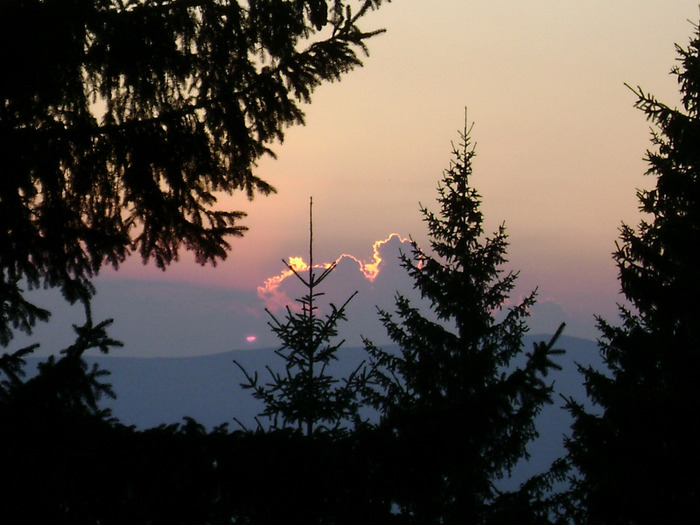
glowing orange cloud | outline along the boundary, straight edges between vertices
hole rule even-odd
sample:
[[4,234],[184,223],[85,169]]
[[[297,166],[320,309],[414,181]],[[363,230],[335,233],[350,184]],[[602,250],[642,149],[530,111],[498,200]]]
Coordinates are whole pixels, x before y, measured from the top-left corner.
[[379,253],[380,247],[392,240],[393,238],[397,238],[402,243],[410,241],[396,233],[392,233],[386,239],[375,241],[373,244],[373,252],[371,262],[364,262],[350,254],[343,254],[337,259],[339,261],[344,258],[349,258],[357,263],[361,272],[368,281],[373,282],[380,272],[379,267],[382,261],[382,259]]
[[[258,297],[263,300],[269,310],[274,311],[293,302],[279,287],[284,280],[293,275],[294,271],[298,272],[307,271],[309,267],[302,257],[289,257],[288,262],[289,267],[280,273],[265,280],[257,289]],[[402,243],[410,241],[396,233],[392,233],[386,239],[375,241],[372,248],[372,257],[370,261],[363,261],[353,255],[344,253],[333,263],[314,264],[314,268],[325,269],[345,258],[349,258],[357,263],[360,271],[368,281],[373,282],[380,273],[380,266],[383,260],[379,253],[382,246],[396,238]]]
[[[288,263],[289,267],[278,275],[266,279],[262,285],[257,287],[257,295],[266,303],[266,307],[270,310],[275,311],[293,302],[285,293],[279,290],[279,286],[284,280],[293,275],[295,271],[300,272],[309,270],[309,265],[304,261],[302,257],[293,256],[288,258]],[[319,265],[314,265],[314,268],[324,269],[330,267],[330,264],[323,264]]]

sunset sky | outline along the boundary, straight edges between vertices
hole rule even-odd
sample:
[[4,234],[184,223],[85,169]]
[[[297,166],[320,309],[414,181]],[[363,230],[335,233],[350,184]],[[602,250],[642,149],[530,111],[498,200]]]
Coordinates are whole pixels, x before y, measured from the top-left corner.
[[[179,321],[174,325],[153,304],[149,310],[167,332],[178,330],[184,319],[214,315],[197,310],[198,301],[227,312],[230,325],[230,340],[199,334],[199,345],[168,342],[170,350],[133,348],[124,354],[180,355],[223,351],[245,346],[247,337],[266,344],[259,287],[284,269],[280,259],[308,254],[308,198],[314,196],[315,261],[329,263],[344,253],[371,264],[374,243],[394,233],[426,243],[426,229],[419,212],[419,202],[435,209],[436,186],[451,157],[451,142],[458,140],[466,106],[477,148],[472,183],[482,195],[488,232],[504,221],[510,237],[509,268],[521,271],[515,297],[539,286],[540,320],[535,329],[553,331],[560,320],[569,322],[568,335],[596,338],[592,315],[615,316],[619,288],[611,255],[621,221],[637,225],[639,218],[635,189],[652,185],[654,181],[643,176],[650,129],[644,115],[633,107],[635,96],[624,84],[638,85],[670,105],[678,104],[678,86],[669,72],[677,57],[673,43],[686,45],[700,16],[697,0],[483,0],[395,0],[365,18],[364,29],[387,28],[387,32],[371,40],[364,67],[348,74],[341,82],[319,87],[306,111],[306,126],[290,128],[283,144],[273,147],[279,159],[263,159],[257,173],[277,188],[278,194],[248,202],[242,194],[224,200],[221,204],[248,212],[246,238],[233,240],[229,259],[214,269],[197,267],[188,256],[164,273],[133,259],[117,273],[107,271],[98,281],[104,316],[114,316],[122,334],[140,332],[135,323],[151,323],[131,297],[128,309],[120,301],[134,283],[159,287],[162,300]],[[394,286],[410,286],[411,282],[387,272],[401,273],[394,260],[385,264],[385,284],[362,282],[360,266],[347,257],[327,285],[340,294],[360,288],[354,319],[374,315],[359,311],[360,305],[379,303],[379,290],[390,304]],[[395,259],[398,237],[385,246]],[[206,299],[218,293],[219,302]]]

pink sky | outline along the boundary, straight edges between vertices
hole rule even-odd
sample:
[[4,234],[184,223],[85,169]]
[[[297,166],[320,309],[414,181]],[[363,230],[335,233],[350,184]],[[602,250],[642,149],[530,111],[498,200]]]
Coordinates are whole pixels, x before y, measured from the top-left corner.
[[339,83],[321,86],[306,109],[308,125],[289,129],[284,144],[274,147],[279,159],[263,159],[257,173],[280,190],[277,195],[248,202],[242,194],[222,199],[222,205],[247,211],[250,231],[243,239],[233,239],[230,258],[215,269],[195,266],[187,257],[164,273],[131,260],[115,277],[192,283],[253,293],[284,269],[281,259],[306,255],[308,244],[308,197],[314,196],[316,261],[331,262],[346,253],[363,262],[372,262],[373,244],[393,232],[426,243],[426,229],[418,208],[419,202],[435,209],[436,186],[450,160],[451,142],[458,140],[466,105],[477,147],[472,184],[482,193],[488,231],[504,221],[510,237],[509,266],[521,271],[519,294],[537,287],[553,318],[560,313],[572,321],[569,334],[594,338],[592,314],[614,315],[618,288],[611,256],[621,220],[636,225],[639,219],[635,190],[654,183],[645,177],[644,151],[649,147],[649,125],[641,112],[633,108],[635,97],[623,84],[639,85],[672,106],[678,101],[678,89],[669,71],[677,59],[673,43],[686,44],[700,15],[697,0],[588,0],[552,0],[468,2],[461,0],[396,0],[367,17],[367,28],[385,27],[388,32],[372,41],[364,67],[349,74]]

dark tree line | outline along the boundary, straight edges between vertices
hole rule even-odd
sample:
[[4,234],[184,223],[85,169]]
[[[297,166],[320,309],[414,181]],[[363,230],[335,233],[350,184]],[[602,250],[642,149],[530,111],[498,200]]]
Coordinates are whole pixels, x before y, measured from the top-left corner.
[[[695,377],[700,354],[697,253],[700,238],[700,28],[679,52],[678,78],[683,108],[674,110],[637,88],[638,106],[656,126],[647,159],[655,188],[637,192],[645,218],[636,229],[623,224],[615,254],[621,287],[631,307],[621,307],[620,326],[599,318],[604,369],[580,369],[592,408],[576,398],[564,400],[573,420],[564,458],[509,493],[497,485],[527,454],[527,445],[537,434],[534,417],[555,398],[556,338],[522,347],[534,291],[516,306],[504,307],[518,273],[505,271],[507,239],[504,227],[485,235],[479,195],[471,184],[473,150],[467,126],[438,187],[438,213],[421,206],[431,243],[426,249],[415,244],[400,260],[425,301],[414,305],[398,293],[394,312],[378,312],[398,352],[366,342],[367,360],[350,378],[337,378],[328,371],[342,344],[334,338],[347,306],[322,305],[321,285],[333,271],[313,269],[311,239],[309,276],[295,272],[305,288],[298,307],[269,322],[281,341],[282,372],[270,371],[269,382],[246,370],[246,384],[263,403],[269,425],[233,431],[224,425],[208,431],[193,419],[141,431],[117,421],[99,405],[101,397],[113,395],[106,370],[88,367],[82,355],[91,348],[105,352],[121,344],[107,335],[111,320],[96,322],[91,315],[89,279],[105,261],[117,264],[132,249],[165,265],[185,246],[211,261],[225,256],[227,235],[239,233],[230,213],[212,216],[214,191],[271,189],[252,175],[251,166],[289,121],[274,109],[304,99],[318,82],[335,77],[358,63],[354,51],[370,34],[357,29],[357,17],[380,2],[363,2],[355,15],[341,2],[121,1],[32,1],[0,3],[3,29],[23,33],[28,51],[38,56],[41,42],[55,45],[48,55],[67,64],[65,70],[15,69],[26,74],[1,83],[0,131],[7,163],[0,179],[0,300],[0,344],[8,346],[14,329],[27,330],[48,314],[25,301],[21,286],[60,286],[70,301],[82,301],[86,323],[75,327],[76,342],[39,365],[37,374],[27,374],[26,358],[36,345],[0,355],[0,523],[209,523],[374,523],[421,524],[472,523],[684,523],[698,515],[698,434],[694,420],[700,406]],[[125,65],[121,46],[131,46],[143,56]],[[19,55],[7,53],[1,66],[20,68]],[[106,102],[103,122],[95,121],[93,103]],[[242,111],[241,128],[227,127],[234,112]],[[366,406],[376,410],[376,422],[358,416]],[[49,23],[68,13],[75,14],[66,25]],[[170,148],[181,167],[170,166],[165,158]],[[552,490],[553,479],[569,481],[562,491]],[[251,100],[257,100],[262,120],[256,122]],[[144,57],[163,60],[149,71]],[[134,26],[133,40],[118,29]],[[215,70],[198,75],[209,59]]]

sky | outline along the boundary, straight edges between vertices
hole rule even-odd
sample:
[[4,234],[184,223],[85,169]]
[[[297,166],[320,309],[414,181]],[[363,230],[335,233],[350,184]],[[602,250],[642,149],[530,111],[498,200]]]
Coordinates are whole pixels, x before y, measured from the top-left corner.
[[[386,28],[386,33],[371,39],[365,65],[336,82],[319,87],[306,107],[306,125],[289,128],[283,144],[272,145],[278,159],[264,158],[256,173],[277,188],[278,194],[249,201],[242,194],[223,198],[220,205],[249,213],[243,223],[251,229],[243,239],[233,239],[230,257],[215,268],[197,266],[188,255],[164,272],[132,258],[117,272],[106,270],[98,280],[97,314],[115,318],[114,334],[127,344],[120,355],[167,356],[194,355],[275,345],[263,307],[275,307],[298,292],[291,279],[281,280],[275,291],[265,290],[285,268],[282,261],[297,256],[308,262],[309,196],[314,198],[314,261],[330,263],[347,253],[326,283],[328,300],[339,303],[357,289],[348,311],[347,344],[359,343],[359,332],[384,343],[386,338],[376,320],[375,305],[390,309],[395,290],[411,295],[411,284],[395,259],[408,236],[427,247],[427,232],[418,203],[435,210],[436,187],[451,158],[451,142],[457,142],[467,114],[477,151],[471,183],[482,195],[487,232],[504,222],[510,239],[507,268],[520,272],[513,302],[537,287],[539,304],[533,311],[533,333],[553,332],[561,321],[567,321],[567,335],[595,339],[594,314],[614,320],[621,297],[612,255],[622,221],[636,226],[640,218],[635,189],[652,187],[654,180],[645,176],[644,153],[650,145],[650,124],[634,105],[636,97],[624,84],[641,87],[672,107],[679,103],[678,86],[669,69],[676,63],[675,43],[686,45],[700,16],[697,0],[473,0],[395,0],[366,16],[363,29]],[[367,273],[375,254],[383,259],[372,281]],[[59,322],[78,314],[60,311],[55,316]],[[40,328],[33,339],[50,334]],[[51,334],[54,346],[63,339]]]

